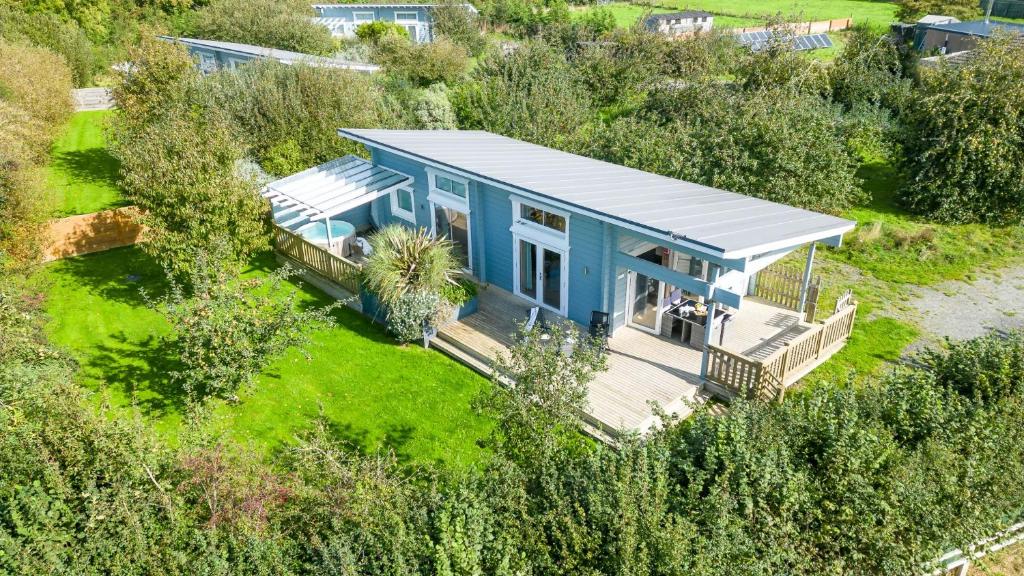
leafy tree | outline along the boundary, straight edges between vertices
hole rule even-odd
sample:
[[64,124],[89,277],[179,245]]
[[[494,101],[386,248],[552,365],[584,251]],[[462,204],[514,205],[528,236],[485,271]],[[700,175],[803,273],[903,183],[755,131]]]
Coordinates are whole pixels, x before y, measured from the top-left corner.
[[602,42],[585,43],[575,56],[572,63],[596,103],[603,108],[627,108],[641,103],[648,90],[663,80],[664,62],[661,42],[650,38],[651,34],[643,31],[624,31],[606,36]]
[[375,127],[381,125],[381,91],[367,75],[347,70],[313,68],[306,66],[291,66],[269,61],[252,63],[229,74],[212,75],[206,78],[194,97],[206,100],[206,105],[224,113],[249,151],[272,173],[289,174],[358,150],[356,145],[337,136],[338,127]]
[[912,84],[904,67],[904,59],[894,38],[887,34],[881,35],[866,26],[857,26],[847,38],[846,42],[829,71],[829,80],[833,100],[849,108],[859,104],[881,106],[897,111],[903,108],[912,91]]
[[816,93],[826,90],[827,78],[824,68],[819,62],[807,59],[793,48],[792,39],[795,33],[787,24],[779,22],[769,22],[768,30],[772,33],[772,37],[757,51],[746,49],[740,52],[738,61],[734,68],[738,83],[746,90],[751,91],[763,89],[785,89],[799,92]]
[[105,38],[108,34],[113,5],[107,0],[24,0],[23,4],[28,12],[40,12],[54,14],[62,18],[75,21],[88,35],[91,40],[99,41]]
[[465,5],[455,0],[443,0],[432,9],[433,29],[435,34],[441,36],[462,47],[472,56],[479,56],[485,48],[487,43],[481,32],[479,19],[476,14],[466,9]]
[[[262,370],[291,347],[309,345],[309,333],[330,323],[330,310],[338,305],[301,310],[297,290],[292,289],[285,294],[284,282],[297,273],[288,267],[279,268],[263,278],[244,280],[235,276],[221,265],[226,256],[200,253],[196,258],[194,278],[189,296],[183,286],[175,281],[173,273],[169,273],[170,295],[162,301],[152,304],[164,312],[175,333],[171,344],[180,357],[181,369],[171,373],[171,379],[196,400],[211,396],[237,400],[236,392],[241,388],[252,383]],[[209,513],[215,518],[220,511],[213,509]]]
[[698,84],[686,88],[674,87],[653,93],[646,108],[646,117],[652,120],[622,118],[601,129],[582,148],[588,154],[608,161],[770,200],[831,213],[840,213],[854,204],[862,195],[855,173],[857,162],[849,146],[837,111],[814,95],[794,93],[785,89],[765,90],[750,94],[734,92],[717,84]]
[[558,51],[540,41],[530,41],[508,54],[493,51],[484,58],[473,72],[471,80],[461,85],[453,92],[452,99],[461,127],[487,130],[515,138],[556,148],[573,141],[579,130],[596,117],[590,98],[578,74]]
[[938,14],[952,16],[964,20],[975,18],[981,14],[980,3],[972,0],[895,0],[898,7],[896,16],[903,22],[912,22],[928,14]]
[[1024,220],[1024,93],[1019,88],[1024,82],[1024,50],[1010,37],[1003,36],[980,42],[969,61],[956,66],[946,65],[934,70],[922,70],[920,85],[902,118],[902,143],[905,153],[903,165],[910,177],[909,184],[898,192],[903,203],[913,211],[944,222],[981,222],[1019,224]]
[[55,14],[40,12],[27,13],[10,6],[0,5],[0,36],[9,40],[27,41],[32,44],[48,49],[61,56],[72,72],[75,86],[81,87],[91,85],[92,77],[97,68],[95,48],[83,30],[72,20],[63,20]]
[[587,407],[587,385],[597,372],[605,368],[605,357],[599,343],[586,337],[571,323],[558,323],[518,333],[518,341],[496,359],[494,365],[494,387],[484,392],[477,402],[478,408],[494,416],[498,423],[492,440],[508,458],[523,467],[541,463],[561,448],[572,446],[574,450],[582,449],[580,417]]
[[300,0],[211,0],[208,5],[194,12],[186,26],[186,33],[195,37],[244,43],[318,55],[328,55],[333,49],[333,41],[327,28],[312,21],[313,12],[309,4]]
[[464,74],[468,65],[468,57],[466,49],[442,37],[430,43],[415,44],[403,37],[387,35],[379,40],[375,47],[375,58],[390,74],[407,80],[417,86],[424,87],[439,83],[454,85]]

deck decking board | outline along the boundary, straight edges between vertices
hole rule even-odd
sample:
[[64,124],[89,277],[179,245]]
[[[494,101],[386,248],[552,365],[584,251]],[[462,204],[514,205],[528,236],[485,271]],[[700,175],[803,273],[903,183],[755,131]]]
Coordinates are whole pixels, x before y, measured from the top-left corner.
[[[642,432],[658,422],[648,402],[654,401],[662,410],[685,417],[693,410],[690,406],[704,403],[710,399],[700,377],[701,351],[670,338],[651,334],[629,326],[619,329],[609,341],[608,369],[598,374],[589,385],[587,419],[607,430],[636,430]],[[531,303],[492,285],[479,289],[479,311],[444,328],[440,333],[441,338],[480,361],[490,363],[505,349],[513,343],[518,324],[526,320]],[[734,352],[754,357],[765,357],[809,329],[797,313],[768,304],[755,298],[749,298],[726,326],[722,346]]]

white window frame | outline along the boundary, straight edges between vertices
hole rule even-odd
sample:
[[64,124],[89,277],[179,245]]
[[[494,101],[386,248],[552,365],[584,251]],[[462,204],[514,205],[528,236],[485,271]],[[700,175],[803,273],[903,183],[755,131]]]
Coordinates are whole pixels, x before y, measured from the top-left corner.
[[[416,226],[415,205],[415,191],[411,182],[408,185],[397,187],[389,193],[391,211],[392,215]],[[399,192],[404,190],[409,191],[412,202],[412,210],[410,211],[401,208],[398,197]]]
[[[474,267],[472,217],[469,200],[470,190],[468,179],[446,172],[427,167],[426,171],[428,176],[428,198],[430,213],[430,229],[432,237],[437,238],[436,219],[436,210],[438,206],[462,212],[466,215],[467,233],[467,244],[468,262],[464,272],[472,275]],[[438,175],[453,181],[462,183],[466,191],[466,196],[462,197],[435,187],[435,179]]]
[[[568,246],[563,247],[549,244],[530,236],[513,232],[513,243],[512,247],[513,255],[513,291],[515,295],[536,304],[542,308],[556,313],[564,317],[567,316],[569,292],[569,250]],[[544,302],[543,291],[543,281],[540,277],[541,270],[536,262],[538,280],[536,287],[536,296],[532,297],[523,293],[521,288],[521,263],[520,244],[522,240],[535,245],[538,250],[535,256],[542,261],[540,250],[546,250],[560,254],[561,267],[560,272],[560,308],[556,309]]]
[[[510,231],[521,236],[525,239],[535,242],[546,244],[558,250],[567,252],[569,247],[569,239],[570,213],[563,210],[553,208],[545,204],[514,196],[510,196],[512,207],[512,224]],[[521,217],[523,204],[562,217],[565,222],[565,231],[562,232]]]
[[[367,11],[355,12],[355,10],[352,14],[353,23],[357,25],[367,23],[371,23],[375,21],[375,13],[371,11]],[[368,21],[366,18],[367,14],[369,17]]]
[[[396,22],[419,22],[418,16],[418,12],[412,11],[396,11],[394,14],[394,18]],[[404,17],[412,14],[412,18]]]

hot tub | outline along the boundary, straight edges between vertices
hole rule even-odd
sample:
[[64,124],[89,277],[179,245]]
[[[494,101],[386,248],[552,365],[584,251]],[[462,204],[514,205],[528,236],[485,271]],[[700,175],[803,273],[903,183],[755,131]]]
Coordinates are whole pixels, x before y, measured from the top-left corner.
[[[327,227],[324,221],[318,221],[304,226],[297,230],[297,233],[307,240],[314,243],[326,246],[328,242]],[[331,240],[337,244],[354,235],[355,231],[354,226],[349,222],[342,220],[331,219],[329,221],[331,228]]]

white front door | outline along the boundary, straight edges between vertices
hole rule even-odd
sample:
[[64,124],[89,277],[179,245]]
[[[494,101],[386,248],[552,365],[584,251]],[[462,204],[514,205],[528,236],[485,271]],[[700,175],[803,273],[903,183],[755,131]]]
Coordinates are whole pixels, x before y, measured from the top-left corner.
[[567,312],[568,265],[565,252],[533,241],[515,236],[515,272],[515,294],[534,302],[543,307],[565,316]]
[[636,272],[630,271],[628,275],[627,302],[627,323],[643,331],[658,334],[661,328],[661,302],[663,290],[661,281],[655,279]]

